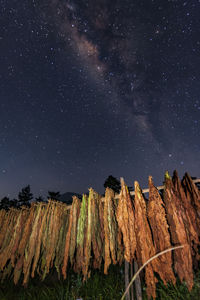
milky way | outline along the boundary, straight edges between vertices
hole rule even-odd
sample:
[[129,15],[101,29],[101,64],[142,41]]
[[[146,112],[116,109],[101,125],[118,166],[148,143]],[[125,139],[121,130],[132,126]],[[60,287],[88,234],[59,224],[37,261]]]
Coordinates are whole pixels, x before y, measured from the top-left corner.
[[[139,1],[135,1],[131,5],[129,1],[93,1],[83,2],[77,1],[76,3],[69,1],[54,1],[52,4],[52,10],[58,29],[66,37],[71,38],[70,42],[78,53],[89,67],[92,74],[103,76],[104,82],[110,84],[113,89],[117,92],[118,100],[126,104],[130,113],[134,116],[134,120],[145,130],[149,130],[152,126],[151,121],[151,115],[153,112],[154,120],[160,106],[160,100],[159,81],[162,80],[162,60],[159,52],[162,52],[164,47],[155,48],[155,45],[164,33],[165,22],[162,18],[162,13],[154,12],[154,6],[148,6],[143,8]],[[144,35],[148,36],[149,33],[149,39],[144,39]],[[155,61],[158,56],[160,61]]]
[[[178,54],[179,48],[184,48],[185,38],[180,42],[180,37],[184,30],[188,30],[188,24],[184,22],[182,14],[187,16],[188,5],[185,1],[182,5],[178,5],[177,1],[164,1],[160,6],[154,1],[149,1],[148,5],[140,1],[97,1],[52,1],[52,4],[50,16],[54,18],[59,34],[63,35],[78,53],[90,70],[94,79],[98,75],[103,76],[104,84],[108,83],[113,88],[117,95],[116,101],[119,108],[126,111],[135,126],[153,139],[156,145],[160,140],[159,135],[165,133],[161,130],[164,125],[160,125],[162,122],[163,107],[162,103],[167,100],[163,96],[166,83],[173,84],[177,77],[182,80],[188,76],[187,70],[190,62],[182,61],[179,62],[179,68],[174,61]],[[187,48],[184,57],[191,50]],[[169,141],[164,144],[166,148]],[[159,126],[159,134],[156,132]],[[121,106],[123,103],[127,107]],[[179,47],[176,43],[180,43]]]

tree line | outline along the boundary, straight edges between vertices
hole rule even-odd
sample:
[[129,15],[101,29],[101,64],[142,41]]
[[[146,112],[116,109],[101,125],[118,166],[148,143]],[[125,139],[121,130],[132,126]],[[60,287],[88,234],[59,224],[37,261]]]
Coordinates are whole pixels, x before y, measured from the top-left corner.
[[[18,194],[18,195],[17,199],[8,199],[10,198],[6,196],[1,199],[0,204],[0,209],[8,209],[11,207],[13,207],[18,208],[22,206],[25,206],[29,207],[31,203],[31,202],[35,201],[36,202],[46,202],[46,200],[41,196],[35,198],[34,199],[33,194],[31,191],[30,185],[26,185]],[[59,200],[60,196],[60,192],[58,192],[48,191],[47,199]]]
[[[32,201],[33,202],[45,202],[49,199],[55,200],[59,201],[61,196],[60,192],[48,191],[47,200],[43,197],[41,196],[34,198],[30,185],[28,185],[21,189],[22,190],[18,193],[18,197],[15,199],[10,199],[6,196],[1,199],[0,204],[0,209],[8,209],[11,207],[20,208],[21,206],[25,206],[29,207]],[[104,184],[104,188],[110,187],[115,193],[119,193],[121,188],[119,180],[111,175],[105,180]]]

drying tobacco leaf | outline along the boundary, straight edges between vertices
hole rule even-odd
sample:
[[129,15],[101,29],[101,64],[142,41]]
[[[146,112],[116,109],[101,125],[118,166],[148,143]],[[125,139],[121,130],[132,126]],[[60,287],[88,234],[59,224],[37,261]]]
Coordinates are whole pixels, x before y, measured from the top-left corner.
[[33,218],[34,220],[34,208],[32,205],[30,209],[26,209],[27,211],[27,219],[24,226],[23,227],[23,231],[21,239],[19,243],[18,250],[17,262],[16,262],[14,270],[14,283],[17,284],[21,274],[24,260],[25,258],[25,249],[28,242],[29,237],[31,233]]
[[12,208],[9,212],[10,212],[10,222],[9,222],[5,236],[5,238],[2,245],[0,253],[0,269],[3,270],[8,260],[11,258],[12,250],[15,246],[15,240],[17,237],[17,233],[19,230],[21,215],[21,211]]
[[101,238],[101,228],[100,224],[99,207],[99,203],[101,200],[101,196],[93,190],[93,196],[91,197],[91,201],[92,221],[92,248],[94,257],[93,258],[93,267],[96,268],[100,269],[102,258],[103,242]]
[[58,242],[56,248],[56,256],[54,264],[58,274],[59,279],[60,277],[60,270],[61,266],[63,263],[64,254],[65,246],[65,240],[67,233],[69,221],[70,210],[68,210],[66,205],[64,204],[63,203],[62,207],[61,224],[61,225],[58,238]]
[[31,265],[33,257],[34,257],[36,244],[37,244],[37,240],[40,224],[39,222],[42,203],[38,203],[34,205],[35,207],[35,212],[34,221],[33,221],[31,234],[27,245],[26,246],[25,253],[25,257],[23,265],[23,270],[24,276],[23,285],[26,286],[28,282]]
[[14,209],[15,208],[10,208],[8,212],[7,213],[7,217],[5,220],[4,224],[2,225],[3,227],[1,231],[0,242],[0,252],[2,253],[3,251],[8,245],[12,238],[12,233],[14,225],[16,222],[16,221],[18,214],[18,210]]
[[21,209],[20,212],[17,222],[14,229],[12,230],[14,231],[13,236],[13,246],[11,252],[11,256],[10,256],[12,267],[16,266],[15,265],[15,262],[18,256],[18,247],[22,236],[24,223],[27,217],[28,213],[28,209],[24,207],[24,208]]
[[[30,274],[33,278],[36,270],[43,280],[49,271],[54,265],[59,275],[61,267],[65,279],[69,256],[74,270],[83,273],[85,280],[90,274],[89,268],[92,264],[94,268],[99,268],[103,257],[105,261],[105,274],[110,263],[122,262],[124,258],[130,262],[136,257],[140,265],[157,252],[170,247],[169,234],[163,204],[158,192],[150,178],[150,192],[148,210],[148,214],[154,239],[155,249],[152,242],[151,232],[146,215],[146,206],[139,186],[136,182],[135,210],[127,188],[123,181],[119,202],[115,199],[111,191],[106,191],[105,203],[94,190],[90,189],[89,198],[82,201],[80,215],[79,214],[80,204],[79,199],[74,199],[71,210],[64,204],[53,201],[48,203],[32,204],[30,208],[0,210],[0,259],[1,279],[13,276],[15,285],[19,280],[23,270],[24,273],[24,285],[27,284]],[[198,257],[200,215],[199,192],[187,173],[184,178],[183,183],[185,194],[176,173],[174,174],[173,182],[167,177],[164,191],[165,203],[172,244],[177,245],[184,244],[184,250],[175,250],[174,255],[175,269],[181,279],[186,281],[190,290],[193,283],[191,252],[196,262]],[[153,270],[159,273],[164,282],[170,281],[175,282],[171,268],[171,254],[168,253],[154,261],[146,267],[147,293],[155,298],[155,281]]]
[[[54,227],[56,228],[55,233],[54,241],[53,252],[52,254],[50,267],[52,268],[54,263],[55,268],[56,266],[56,259],[58,247],[60,240],[60,234],[63,228],[63,215],[66,215],[64,209],[65,211],[64,207],[65,205],[63,203],[57,202],[56,201],[57,211]],[[62,254],[62,251],[61,252]]]
[[70,241],[69,254],[71,266],[73,266],[74,260],[74,256],[76,248],[77,230],[77,226],[80,210],[80,199],[75,196],[73,196],[73,201],[74,205],[73,210],[73,218],[71,232]]
[[84,238],[86,223],[87,205],[87,195],[83,194],[82,199],[80,211],[77,228],[77,243],[76,262],[76,266],[75,270],[78,272],[80,272],[83,267],[84,263],[84,258],[85,260],[84,253]]
[[[155,249],[153,243],[152,236],[148,221],[147,219],[146,204],[144,199],[139,185],[136,180],[134,184],[135,188],[135,197],[134,201],[135,213],[135,221],[136,243],[136,256],[139,266],[143,265],[150,258],[155,255]],[[145,280],[147,287],[147,295],[150,300],[151,296],[155,299],[156,297],[156,284],[157,280],[154,275],[152,262],[145,267]]]
[[109,266],[111,262],[111,257],[114,264],[118,263],[117,262],[117,240],[118,236],[117,223],[115,213],[115,208],[114,191],[108,188],[107,188],[105,193],[104,208],[104,221],[105,241],[105,256],[104,273],[107,274],[107,271]]
[[164,195],[164,201],[166,209],[167,214],[167,218],[171,235],[171,240],[174,246],[180,245],[184,245],[184,248],[174,251],[174,267],[175,271],[178,275],[181,281],[185,280],[187,284],[189,290],[191,290],[193,286],[193,279],[192,258],[191,251],[188,238],[188,235],[185,226],[182,213],[182,205],[180,201],[175,192],[172,180],[167,171],[165,174]]
[[197,268],[199,258],[198,249],[199,243],[200,245],[199,239],[199,235],[197,215],[195,209],[192,205],[190,196],[187,198],[180,180],[178,176],[177,171],[174,171],[173,177],[172,179],[174,186],[176,197],[181,200],[181,203],[183,207],[184,211],[184,223],[187,230],[188,236],[189,234],[189,239],[192,256],[193,256],[194,264]]
[[4,221],[7,219],[7,213],[5,209],[0,209],[0,237],[1,235],[1,229],[2,231]]
[[[186,195],[186,197],[191,203],[195,209],[197,213],[198,217],[199,220],[200,218],[200,192],[192,180],[192,179],[188,173],[185,173],[184,177],[183,178],[182,182]],[[198,219],[198,227],[200,230],[200,222]]]
[[131,198],[129,193],[128,188],[125,184],[123,179],[121,177],[121,189],[120,196],[117,209],[117,215],[116,213],[118,225],[121,231],[123,236],[124,248],[125,248],[124,253],[124,257],[130,264],[135,254],[136,245],[135,226],[135,222],[133,206]]
[[105,274],[109,273],[107,272],[108,268],[111,263],[110,251],[109,242],[109,236],[110,236],[109,232],[108,215],[108,196],[106,196],[104,202],[104,233],[105,237],[104,242],[104,252],[105,250],[104,256],[105,254],[104,261],[105,261],[104,266],[104,274]]
[[42,241],[42,237],[44,225],[46,221],[46,218],[47,214],[50,204],[49,202],[48,205],[44,207],[42,207],[41,214],[40,213],[40,218],[39,222],[40,226],[38,235],[38,239],[35,251],[35,253],[32,268],[31,277],[33,278],[35,273],[35,269],[36,269],[40,254],[40,252]]
[[6,233],[8,228],[8,225],[10,221],[11,216],[10,215],[10,209],[7,213],[5,210],[4,220],[3,218],[0,229],[0,249],[2,249],[3,241],[4,243]]
[[110,237],[109,240],[110,251],[113,263],[114,264],[118,263],[117,262],[116,251],[117,245],[116,247],[117,235],[117,223],[115,213],[115,206],[114,197],[114,193],[112,190],[108,189],[107,188],[106,198],[107,196],[108,214],[108,221]]
[[94,196],[94,192],[92,188],[90,188],[89,191],[88,203],[87,216],[87,225],[85,233],[85,240],[84,244],[85,246],[84,248],[85,262],[83,270],[83,274],[84,276],[83,280],[85,280],[90,276],[90,272],[88,272],[89,267],[91,258],[91,253],[92,235],[92,200]]
[[[170,238],[169,227],[167,223],[166,215],[163,201],[156,187],[154,186],[153,181],[151,176],[149,176],[149,198],[147,210],[149,223],[150,223],[155,248],[155,252],[158,253],[171,247]],[[155,272],[159,274],[165,285],[168,282],[177,283],[173,272],[172,265],[172,254],[173,253],[169,252],[160,256],[152,262],[153,267]]]
[[102,198],[101,199],[98,204],[99,218],[99,219],[100,225],[99,223],[101,235],[101,240],[104,241],[104,202]]
[[52,205],[52,201],[53,200],[49,199],[48,204],[49,204],[46,209],[47,209],[46,221],[45,222],[42,237],[41,253],[40,266],[38,266],[37,271],[37,273],[41,276],[41,280],[44,280],[47,274],[47,262],[46,264],[48,254],[49,244],[49,238],[50,240],[49,234],[51,234],[49,231],[50,226],[52,219],[51,221]]
[[[57,221],[58,207],[56,203],[56,202],[51,200],[50,211],[49,219],[48,228],[47,234],[48,238],[46,242],[46,255],[45,262],[46,260],[45,269],[45,277],[49,272],[50,265],[52,267],[51,263],[54,258],[54,253],[56,245],[56,233],[59,228],[57,228]],[[43,279],[44,281],[44,276]]]
[[120,228],[119,227],[118,225],[117,232],[117,262],[121,265],[124,259],[124,253],[123,238],[122,232]]
[[92,243],[93,261],[93,266],[96,270],[96,268],[100,269],[102,258],[102,251],[103,247],[101,238],[100,225],[99,215],[98,208],[98,203],[100,200],[100,195],[94,191],[93,192],[93,196],[91,205],[92,215]]
[[73,202],[70,211],[69,222],[67,234],[66,233],[65,245],[64,258],[63,262],[62,273],[65,280],[66,278],[66,273],[68,262],[70,248],[72,254],[72,249],[70,244],[72,240],[75,244],[74,240],[76,240],[76,237],[71,237],[71,235],[73,224],[73,216],[78,214],[77,213],[76,211],[78,207],[79,210],[80,205],[79,200],[76,196],[74,199],[73,197]]

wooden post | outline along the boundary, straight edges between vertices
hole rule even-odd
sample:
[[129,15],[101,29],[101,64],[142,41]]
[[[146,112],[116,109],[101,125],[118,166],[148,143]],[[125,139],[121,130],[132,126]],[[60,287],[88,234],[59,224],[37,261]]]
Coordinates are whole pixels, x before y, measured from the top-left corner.
[[[141,283],[139,275],[138,275],[135,280],[135,284],[136,298],[138,300],[142,300],[142,292]],[[138,265],[136,261],[134,259],[134,272],[135,274],[138,270]]]
[[[129,283],[129,264],[125,259],[125,291]],[[127,297],[124,299],[128,300],[132,300],[130,298],[130,291],[128,291],[128,292],[125,297]]]
[[[134,274],[133,265],[134,267],[133,262],[131,262],[130,267],[130,274],[131,280],[133,278]],[[134,300],[134,292],[133,283],[130,288],[131,296],[131,300]]]

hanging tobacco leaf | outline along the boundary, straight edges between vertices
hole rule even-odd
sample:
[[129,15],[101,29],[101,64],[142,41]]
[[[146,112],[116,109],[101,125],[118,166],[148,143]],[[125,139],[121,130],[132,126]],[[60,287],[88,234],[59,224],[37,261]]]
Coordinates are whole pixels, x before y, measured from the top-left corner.
[[31,233],[32,228],[32,224],[34,217],[34,206],[32,205],[30,209],[26,209],[27,211],[27,219],[24,226],[23,227],[23,231],[21,239],[19,243],[18,250],[17,262],[16,262],[14,270],[14,283],[17,284],[19,279],[22,272],[23,265],[25,257],[25,251],[27,243],[28,243],[29,237]]
[[84,239],[86,224],[87,205],[87,195],[83,194],[82,199],[80,211],[77,228],[77,245],[76,260],[76,264],[75,271],[80,272],[84,267],[84,263],[85,259],[84,254]]
[[124,250],[124,256],[126,260],[130,263],[131,263],[135,255],[136,244],[135,227],[135,221],[133,205],[127,186],[125,184],[123,179],[121,179],[121,189],[120,196],[117,209],[117,215],[116,213],[118,225],[121,231],[123,236]]
[[188,173],[185,173],[184,177],[183,178],[182,182],[186,195],[186,197],[191,203],[195,209],[197,213],[198,217],[198,227],[200,230],[200,192],[194,183],[192,179]]
[[105,256],[104,273],[107,274],[107,271],[109,266],[111,262],[111,257],[113,262],[115,265],[117,262],[117,245],[118,237],[117,222],[115,214],[115,208],[116,210],[114,196],[114,191],[108,188],[107,188],[105,193],[104,208],[104,221],[105,241]]
[[110,235],[109,230],[108,213],[108,192],[107,194],[104,201],[104,233],[105,237],[104,242],[104,274],[105,274],[109,273],[107,271],[111,263],[110,250],[109,239]]
[[89,267],[91,258],[91,254],[92,238],[92,200],[94,196],[94,191],[91,187],[89,190],[88,204],[87,209],[87,219],[86,217],[87,222],[85,234],[85,239],[84,246],[85,244],[84,250],[85,262],[83,270],[84,280],[86,280],[88,276],[89,278],[90,276]]
[[[139,185],[136,180],[134,184],[135,190],[135,196],[134,203],[135,211],[134,209],[135,215],[135,221],[136,243],[136,256],[139,266],[143,265],[150,258],[155,255],[155,248],[153,244],[152,236],[151,232],[147,218],[146,204],[144,199]],[[150,300],[151,296],[155,299],[156,297],[156,284],[157,280],[154,275],[153,266],[150,262],[145,269],[145,280],[147,287],[147,295]]]
[[35,270],[37,266],[38,261],[39,261],[41,245],[42,245],[42,240],[43,230],[46,220],[47,213],[50,205],[50,201],[47,206],[43,207],[42,208],[39,221],[38,221],[40,225],[39,229],[37,245],[36,245],[34,258],[32,268],[31,276],[33,279],[35,272]]
[[22,237],[24,222],[26,221],[28,214],[29,213],[27,208],[22,208],[18,219],[14,229],[13,240],[13,246],[11,252],[11,256],[10,256],[12,267],[16,266],[15,265],[15,262],[18,256],[18,249],[20,241]]
[[64,254],[65,248],[65,240],[67,233],[69,222],[69,220],[70,210],[68,210],[66,205],[64,204],[63,203],[61,208],[62,212],[60,220],[61,224],[59,233],[58,240],[56,248],[56,252],[55,256],[56,256],[54,264],[58,274],[59,279],[60,277],[60,270],[63,263]]
[[74,231],[75,230],[73,227],[73,216],[75,216],[79,213],[77,213],[77,208],[79,211],[80,207],[79,199],[76,196],[75,198],[74,196],[73,201],[70,211],[69,222],[68,229],[65,241],[65,247],[64,258],[63,262],[62,273],[65,280],[66,278],[66,272],[68,263],[69,253],[70,255],[69,251],[71,251],[71,256],[74,248],[75,251],[75,247],[69,244],[72,243],[75,245],[76,241],[76,236],[72,236],[71,238],[72,231],[72,227]]
[[19,230],[21,216],[21,212],[19,210],[11,208],[9,212],[9,222],[7,227],[7,231],[5,233],[5,237],[1,247],[0,254],[0,269],[3,270],[7,262],[11,257],[13,247],[15,247],[15,241],[17,238],[17,233]]
[[183,219],[188,236],[188,238],[190,245],[191,251],[193,258],[194,264],[197,268],[198,264],[199,256],[198,252],[198,247],[200,243],[199,240],[198,217],[198,216],[193,205],[192,207],[191,199],[190,197],[186,197],[186,195],[184,191],[184,189],[178,176],[178,174],[176,170],[173,175],[172,181],[173,181],[175,193],[176,193],[176,197],[181,200],[182,208],[183,212],[182,213],[184,218]]
[[31,266],[34,255],[37,242],[38,235],[40,224],[39,222],[42,203],[38,203],[33,206],[35,206],[34,215],[34,221],[33,221],[31,234],[25,249],[25,256],[23,266],[23,270],[24,276],[23,285],[26,286],[28,282],[30,271]]
[[96,268],[100,269],[102,259],[103,243],[102,239],[101,238],[100,216],[99,215],[99,203],[101,200],[101,196],[97,193],[94,191],[93,190],[92,205],[92,222],[93,226],[92,231],[92,248],[94,256],[93,262],[93,266],[96,270]]
[[185,280],[187,284],[189,290],[191,290],[193,286],[193,279],[192,258],[190,246],[190,241],[188,240],[188,236],[186,228],[184,222],[182,211],[182,205],[179,198],[176,194],[174,188],[172,180],[167,171],[165,174],[164,193],[164,201],[166,209],[167,214],[167,218],[171,235],[171,239],[173,246],[184,245],[184,248],[174,251],[174,267],[175,271],[178,275],[181,281]]
[[73,212],[73,218],[71,232],[70,241],[69,254],[71,266],[73,266],[74,260],[75,260],[74,256],[76,248],[77,230],[77,226],[80,210],[80,200],[75,196],[73,196],[74,207]]
[[[171,247],[170,238],[169,227],[167,223],[166,214],[163,201],[156,187],[154,186],[153,181],[151,176],[149,176],[149,196],[147,212],[148,212],[148,218],[153,236],[153,240],[156,254]],[[154,271],[158,273],[160,277],[163,281],[165,285],[169,282],[176,283],[176,280],[173,272],[172,265],[173,263],[172,258],[172,254],[173,253],[169,252],[163,255],[162,255],[155,259],[152,263]]]

